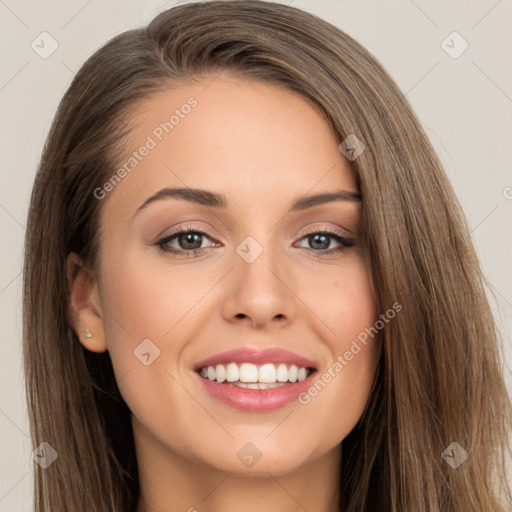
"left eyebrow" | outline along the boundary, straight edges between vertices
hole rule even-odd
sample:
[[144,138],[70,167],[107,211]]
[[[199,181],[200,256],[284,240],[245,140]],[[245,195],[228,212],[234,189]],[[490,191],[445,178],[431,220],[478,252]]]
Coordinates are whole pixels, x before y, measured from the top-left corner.
[[290,211],[299,211],[313,207],[318,205],[336,201],[361,202],[361,195],[356,192],[341,190],[339,191],[322,193],[301,197],[295,200],[289,210]]
[[[182,200],[209,207],[225,209],[228,207],[228,201],[225,195],[212,192],[206,190],[191,188],[166,188],[162,189],[150,197],[137,209],[136,214],[154,202],[165,199],[175,199]],[[357,192],[340,190],[333,192],[326,192],[313,195],[299,197],[293,201],[288,211],[301,211],[318,205],[336,201],[361,202],[361,195]]]

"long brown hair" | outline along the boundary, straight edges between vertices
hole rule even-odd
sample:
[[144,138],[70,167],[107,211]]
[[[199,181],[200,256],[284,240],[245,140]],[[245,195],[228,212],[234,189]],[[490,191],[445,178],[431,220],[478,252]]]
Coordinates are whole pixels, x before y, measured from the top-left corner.
[[[73,250],[94,268],[101,245],[98,220],[101,205],[93,191],[106,182],[116,168],[131,109],[148,94],[207,75],[212,76],[224,71],[286,87],[317,104],[340,142],[353,133],[365,144],[365,152],[350,162],[363,198],[364,235],[380,312],[399,302],[404,309],[381,330],[382,352],[374,385],[362,418],[343,442],[339,508],[344,512],[381,511],[412,512],[511,511],[512,499],[505,476],[512,420],[510,400],[504,382],[496,327],[485,294],[484,281],[461,209],[436,154],[408,102],[381,64],[351,37],[329,23],[293,7],[255,0],[188,3],[162,12],[148,26],[115,36],[84,63],[61,101],[46,142],[32,192],[25,246],[23,310],[23,339],[27,397],[33,445],[48,442],[60,456],[47,470],[35,465],[35,508],[37,512],[73,511],[118,512],[135,511],[139,490],[137,467],[129,410],[118,390],[108,353],[92,353],[83,348],[70,324],[66,256]],[[455,441],[469,456],[456,470],[440,455]]]

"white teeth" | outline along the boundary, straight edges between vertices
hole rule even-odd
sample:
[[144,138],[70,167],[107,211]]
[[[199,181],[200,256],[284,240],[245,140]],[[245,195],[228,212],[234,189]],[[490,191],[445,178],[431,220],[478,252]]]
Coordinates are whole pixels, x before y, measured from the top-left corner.
[[289,380],[289,371],[287,367],[284,363],[280,363],[276,370],[276,380],[280,382],[285,382]]
[[[260,367],[258,373],[258,381],[262,383],[271,383],[276,382],[276,367],[272,364],[265,364]],[[282,366],[287,366],[285,365],[279,365]]]
[[275,365],[271,363],[267,363],[260,366],[250,363],[230,363],[226,365],[220,364],[201,368],[199,373],[203,377],[216,382],[236,383],[237,386],[252,389],[264,389],[276,387],[288,382],[292,383],[305,380],[311,371],[304,367],[299,367],[293,364],[288,367],[286,364],[282,363]]
[[256,365],[249,363],[243,363],[240,365],[239,378],[240,382],[246,382],[253,383],[258,381],[258,368]]
[[[239,368],[237,364],[235,363],[229,363],[226,367],[226,380],[229,382],[239,381]],[[213,380],[215,379],[210,379]]]
[[224,366],[222,365],[216,365],[215,370],[215,374],[214,379],[218,381],[217,382],[221,383],[225,381],[226,379],[226,370]]

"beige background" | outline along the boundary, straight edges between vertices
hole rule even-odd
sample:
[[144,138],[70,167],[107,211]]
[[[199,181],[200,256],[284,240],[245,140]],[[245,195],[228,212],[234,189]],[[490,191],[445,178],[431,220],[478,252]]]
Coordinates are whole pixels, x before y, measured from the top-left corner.
[[[385,2],[346,0],[286,0],[293,5],[316,14],[342,29],[361,43],[379,59],[398,83],[417,113],[440,156],[466,213],[489,285],[491,301],[501,330],[506,354],[506,378],[512,391],[512,271],[512,155],[511,151],[512,101],[512,33],[509,28],[512,17],[512,2],[505,0],[456,1],[394,0]],[[21,264],[27,207],[36,167],[56,107],[76,71],[92,52],[116,34],[147,22],[157,13],[180,2],[161,2],[153,0],[68,1],[60,0],[34,1],[0,0],[0,37],[2,61],[0,72],[1,145],[0,160],[0,332],[0,511],[29,511],[32,498],[31,454],[21,368]],[[59,45],[54,53],[43,60],[30,45],[45,30]],[[455,30],[470,46],[457,58],[452,58],[440,45]],[[451,35],[447,42],[451,54],[463,48],[464,41]]]

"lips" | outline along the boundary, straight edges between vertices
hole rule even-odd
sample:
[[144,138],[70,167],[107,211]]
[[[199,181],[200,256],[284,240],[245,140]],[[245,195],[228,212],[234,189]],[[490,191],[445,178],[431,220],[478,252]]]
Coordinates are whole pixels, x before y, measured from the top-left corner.
[[310,386],[318,366],[314,361],[289,351],[277,348],[261,350],[249,348],[240,348],[212,356],[194,365],[194,369],[203,387],[213,398],[230,406],[244,411],[261,412],[268,411],[282,407],[296,400],[299,394]]

